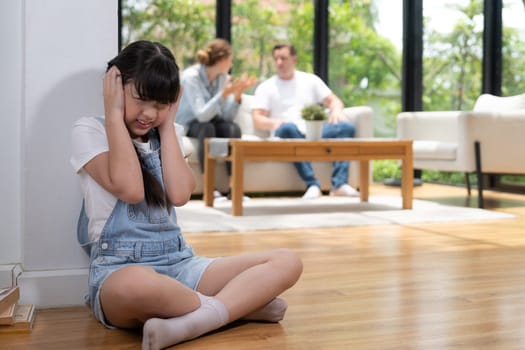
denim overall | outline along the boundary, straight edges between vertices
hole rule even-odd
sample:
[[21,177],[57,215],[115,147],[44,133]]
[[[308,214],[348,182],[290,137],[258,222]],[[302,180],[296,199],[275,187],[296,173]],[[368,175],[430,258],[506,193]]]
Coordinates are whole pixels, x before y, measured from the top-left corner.
[[[105,321],[100,301],[100,287],[107,277],[113,272],[123,267],[133,265],[149,266],[159,273],[173,277],[190,288],[196,289],[202,275],[213,259],[195,256],[192,248],[184,240],[180,228],[177,224],[175,209],[171,208],[169,214],[166,208],[150,207],[143,201],[137,204],[128,204],[119,199],[104,227],[98,242],[88,242],[87,227],[88,220],[83,205],[77,227],[77,234],[79,242],[90,256],[89,293],[86,297],[86,302],[90,304],[94,315],[101,323],[110,328],[114,328]],[[160,144],[157,130],[152,130],[149,135],[152,145],[153,152],[146,155],[141,155],[143,167],[155,176],[159,183],[163,185],[160,158]]]

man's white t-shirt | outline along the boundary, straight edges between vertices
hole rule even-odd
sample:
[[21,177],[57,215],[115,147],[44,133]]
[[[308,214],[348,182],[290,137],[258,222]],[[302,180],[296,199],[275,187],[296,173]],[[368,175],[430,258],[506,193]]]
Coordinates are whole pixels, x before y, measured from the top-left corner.
[[317,75],[295,70],[292,80],[284,80],[275,75],[262,83],[256,88],[254,101],[252,105],[252,109],[260,109],[267,110],[269,118],[282,119],[289,122],[294,122],[303,133],[305,132],[305,123],[301,116],[301,109],[308,105],[321,103],[327,97],[333,93],[330,89]]

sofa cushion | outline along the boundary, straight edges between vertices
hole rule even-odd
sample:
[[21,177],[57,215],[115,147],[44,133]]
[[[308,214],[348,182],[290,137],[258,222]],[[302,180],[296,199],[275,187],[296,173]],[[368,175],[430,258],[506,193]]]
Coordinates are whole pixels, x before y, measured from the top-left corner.
[[213,157],[225,157],[229,155],[229,138],[210,138],[208,139],[209,149],[209,154]]
[[254,135],[260,138],[266,138],[270,136],[269,132],[259,131],[261,130],[255,130],[251,113],[251,106],[253,103],[254,97],[253,95],[243,94],[242,97],[242,101],[235,118],[235,122],[240,126],[243,136],[246,135]]
[[525,94],[510,96],[502,97],[489,94],[483,94],[478,97],[473,109],[474,111],[485,112],[498,112],[505,111],[518,110],[525,109]]
[[182,139],[183,148],[184,154],[188,157],[188,161],[192,162],[193,161],[198,162],[198,156],[197,152],[198,146],[198,141],[196,138],[192,138],[185,136]]
[[457,144],[455,143],[444,142],[434,141],[423,141],[417,140],[413,142],[413,153],[414,159],[420,159],[443,160],[455,160],[457,156]]
[[239,107],[235,120],[242,130],[242,134],[254,134],[254,128],[252,119],[251,114],[251,106],[253,102],[254,96],[250,95],[243,94],[242,97],[241,104]]

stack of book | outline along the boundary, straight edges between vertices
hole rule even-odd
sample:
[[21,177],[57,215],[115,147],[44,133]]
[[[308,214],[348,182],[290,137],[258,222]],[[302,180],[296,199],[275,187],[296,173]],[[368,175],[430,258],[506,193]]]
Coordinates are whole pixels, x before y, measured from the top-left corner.
[[5,333],[30,333],[32,329],[36,313],[34,305],[28,304],[23,305],[18,303],[20,295],[19,286],[14,287],[0,288],[0,334]]

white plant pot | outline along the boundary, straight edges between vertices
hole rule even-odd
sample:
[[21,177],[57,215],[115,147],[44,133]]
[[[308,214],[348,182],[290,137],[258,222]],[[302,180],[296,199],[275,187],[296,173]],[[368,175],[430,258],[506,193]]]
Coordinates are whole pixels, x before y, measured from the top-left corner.
[[320,121],[317,120],[313,121],[305,121],[306,127],[306,135],[305,135],[307,140],[317,140],[322,138],[322,132],[325,121],[319,120]]

